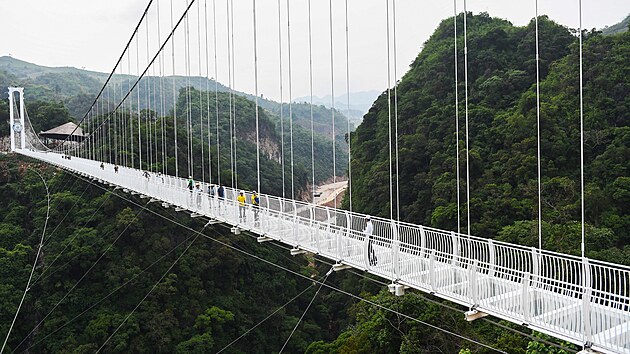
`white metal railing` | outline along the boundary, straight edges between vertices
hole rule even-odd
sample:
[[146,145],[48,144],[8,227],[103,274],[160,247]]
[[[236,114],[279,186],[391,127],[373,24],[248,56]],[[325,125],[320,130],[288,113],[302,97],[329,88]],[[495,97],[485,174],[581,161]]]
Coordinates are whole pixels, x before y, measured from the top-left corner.
[[525,324],[534,329],[577,344],[592,343],[594,349],[612,353],[630,353],[630,267],[598,261],[491,240],[423,226],[373,217],[375,248],[378,263],[373,266],[368,263],[367,240],[362,231],[366,224],[366,215],[268,195],[260,195],[258,220],[250,203],[251,194],[247,192],[246,218],[240,218],[236,190],[225,186],[225,199],[211,198],[203,185],[199,193],[189,191],[183,178],[152,173],[145,179],[142,171],[121,166],[117,174],[109,163],[101,170],[100,162],[76,157],[66,159],[55,153],[21,149],[18,152],[164,202],[303,249],[386,278],[403,285],[433,293],[438,296],[516,323]]

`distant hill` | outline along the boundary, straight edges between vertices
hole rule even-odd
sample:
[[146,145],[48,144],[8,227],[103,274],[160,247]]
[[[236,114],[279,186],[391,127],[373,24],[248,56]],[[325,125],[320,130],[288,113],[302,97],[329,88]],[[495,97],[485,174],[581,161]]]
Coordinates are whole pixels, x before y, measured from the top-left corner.
[[[0,59],[0,87],[15,86],[22,86],[26,88],[26,94],[29,100],[48,100],[63,101],[72,116],[76,119],[81,119],[91,104],[94,98],[107,78],[108,74],[68,67],[61,67],[57,68],[41,66],[3,55]],[[180,89],[189,86],[202,91],[214,91],[216,81],[203,77],[166,76],[162,78],[149,76],[143,78],[138,85],[140,92],[139,98],[141,109],[149,108],[161,114],[168,114],[173,106],[173,98],[178,96]],[[113,75],[112,97],[119,97],[121,92],[127,92],[129,87],[135,82],[135,76],[125,75]],[[268,111],[273,115],[279,115],[279,103],[271,100],[259,98],[259,106]],[[299,122],[310,121],[310,109],[298,109],[294,111],[294,119]],[[331,117],[333,112],[315,101],[316,123],[319,117]],[[340,103],[335,114],[338,124],[346,129],[345,106]],[[322,120],[315,127],[315,134],[329,135],[330,127],[326,127],[326,121]],[[357,102],[369,102],[369,93],[356,93]],[[253,101],[255,96],[247,93],[237,91],[234,93]],[[229,88],[220,83],[216,83],[218,92],[228,92]],[[166,112],[162,112],[161,103],[163,97]],[[147,95],[149,87],[151,95]],[[356,97],[350,96],[353,101]],[[177,94],[172,91],[174,87]],[[355,123],[352,127],[359,125]]]
[[[41,66],[3,55],[0,59],[0,88],[11,86],[24,86],[27,103],[38,101],[51,101],[62,102],[75,120],[80,120],[88,109],[107,78],[108,74],[68,67],[56,68]],[[199,91],[214,91],[216,83],[217,92],[228,92],[229,88],[213,80],[202,77],[167,76],[162,78],[150,76],[144,78],[138,83],[140,108],[148,108],[163,115],[169,114],[173,107],[174,97],[181,97],[182,89],[189,86]],[[321,159],[316,164],[316,181],[323,181],[332,176],[332,135],[332,109],[313,104],[316,154]],[[297,162],[310,167],[310,103],[293,104],[294,134],[296,141],[309,146],[308,152],[299,146],[300,152],[296,152]],[[335,111],[335,137],[337,153],[337,175],[343,175],[347,169],[348,151],[345,139],[348,123],[343,109]],[[112,105],[120,100],[120,92],[126,93],[137,77],[128,75],[114,75],[111,82],[111,92],[105,91],[105,97],[111,96]],[[280,116],[280,103],[260,97],[258,101],[260,107],[266,111],[269,119],[275,126],[277,133],[281,133]],[[289,106],[285,103],[283,108],[286,145],[289,139]],[[254,95],[236,91],[237,95],[254,102]],[[358,124],[350,124],[352,130]],[[162,113],[162,99],[165,107]]]
[[[367,91],[350,92],[349,96],[350,100],[350,109],[349,116],[351,123],[358,125],[371,107],[375,100],[380,94],[380,92],[376,90],[371,90]],[[347,115],[348,103],[348,94],[344,94],[335,97],[335,108]],[[332,107],[331,95],[327,95],[322,97],[313,96],[313,104],[320,105],[328,108]],[[310,98],[308,95],[303,97],[299,97],[293,100],[295,102],[301,102],[310,103]]]
[[[65,103],[73,117],[80,119],[87,110],[109,74],[68,67],[49,67],[41,66],[3,55],[0,59],[0,88],[12,85],[25,87],[30,100],[59,100]],[[152,110],[162,113],[160,105],[156,105],[157,98],[163,95],[165,108],[168,113],[173,106],[173,85],[178,93],[182,87],[191,86],[199,90],[214,89],[215,85],[214,80],[198,77],[169,76],[162,78],[148,76],[142,79],[139,84],[140,92],[140,107],[144,109],[150,106]],[[132,85],[136,77],[131,75],[114,75],[112,81],[116,91],[120,96],[120,89],[125,89]],[[83,104],[73,104],[77,96],[87,95],[91,100],[82,99]],[[218,91],[222,92],[229,91],[227,87],[219,83]],[[150,87],[152,91],[150,96],[147,95],[145,89]],[[112,97],[116,97],[112,91]]]
[[629,30],[630,22],[630,13],[627,17],[620,22],[616,24],[602,29],[602,33],[606,35],[610,35],[620,33],[626,32]]

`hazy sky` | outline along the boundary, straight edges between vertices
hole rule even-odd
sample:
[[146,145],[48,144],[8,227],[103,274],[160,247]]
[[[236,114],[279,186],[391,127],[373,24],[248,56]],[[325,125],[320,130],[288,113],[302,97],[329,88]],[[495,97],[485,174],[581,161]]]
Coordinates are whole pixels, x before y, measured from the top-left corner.
[[[44,66],[70,66],[105,72],[111,71],[148,2],[127,0],[88,1],[84,0],[0,0],[0,22],[3,28],[3,35],[0,41],[0,56],[7,55]],[[387,87],[387,0],[348,0],[349,13],[350,91],[381,90]],[[186,58],[184,22],[175,37],[175,73],[186,74],[186,63],[190,63],[188,70],[191,74],[214,77],[213,4],[216,4],[217,46],[217,76],[220,82],[228,85],[227,17],[226,8],[229,0],[199,0],[192,6],[188,24],[190,47],[189,59]],[[398,77],[402,76],[425,42],[441,20],[453,15],[453,1],[396,0],[396,71]],[[278,0],[256,0],[259,77],[259,92],[276,100],[280,98],[280,57],[278,27]],[[158,40],[164,40],[171,28],[171,3],[175,23],[186,6],[187,0],[155,0],[148,17],[150,22],[142,24],[139,39],[134,40],[129,54],[125,56],[121,72],[136,74],[138,65],[143,70],[147,63],[147,44],[151,58],[158,47]],[[235,73],[234,82],[236,90],[254,93],[253,19],[252,0],[232,0],[234,8]],[[313,95],[322,96],[332,93],[329,17],[329,0],[312,0]],[[290,0],[292,74],[293,97],[309,95],[308,44],[308,19],[307,0]],[[516,25],[524,25],[535,16],[535,0],[467,0],[467,9],[476,13],[484,10],[494,16],[507,19]],[[334,85],[335,95],[344,94],[346,89],[345,0],[332,0],[333,21]],[[583,28],[599,28],[617,23],[630,13],[630,0],[583,0]],[[538,0],[539,12],[572,29],[579,26],[578,0]],[[287,0],[280,0],[282,51],[283,98],[288,99],[287,22]],[[173,71],[171,43],[161,59],[162,65],[156,64],[150,73],[171,75]],[[463,0],[457,0],[458,12],[463,9]]]

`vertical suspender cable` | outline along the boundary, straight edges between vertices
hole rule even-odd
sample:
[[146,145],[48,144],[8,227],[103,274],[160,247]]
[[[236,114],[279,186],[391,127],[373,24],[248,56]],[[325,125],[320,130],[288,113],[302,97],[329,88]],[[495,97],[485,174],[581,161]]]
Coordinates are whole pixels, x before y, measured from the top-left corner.
[[[121,162],[124,166],[128,166],[127,160],[128,158],[128,152],[127,131],[126,126],[127,122],[125,114],[126,112],[123,105],[120,116],[122,141]],[[124,73],[123,65],[121,65],[121,74],[119,87],[120,89],[120,93],[121,97],[124,97],[123,81]]]
[[234,177],[235,173],[234,166],[234,141],[233,126],[232,122],[233,118],[232,113],[232,97],[233,99],[232,90],[232,81],[231,54],[230,25],[230,0],[226,0],[226,5],[227,43],[228,75],[229,97],[228,101],[229,105],[229,123],[230,145],[230,158],[231,180],[231,185],[234,189],[235,184]]
[[392,124],[391,101],[391,74],[390,70],[391,66],[390,59],[390,25],[389,4],[389,0],[385,0],[386,4],[386,34],[387,38],[386,42],[387,48],[387,89],[388,111],[388,138],[389,146],[388,150],[389,156],[389,191],[390,213],[390,220],[393,219],[393,189],[392,156]]
[[[84,144],[86,144],[86,151],[85,158],[87,159],[91,159],[90,138],[90,136],[88,135],[88,139],[84,140]],[[87,127],[84,131],[84,134],[89,134],[90,134],[91,130],[90,131],[91,111],[91,107],[90,110],[86,117],[88,117],[86,123]]]
[[[186,140],[187,144],[186,145],[187,172],[188,176],[192,176],[191,168],[190,163],[190,81],[189,66],[190,62],[189,57],[189,23],[188,14],[186,14],[185,17],[184,44],[184,53],[185,85],[185,91],[186,93],[185,98],[186,106],[185,104],[186,120]],[[186,0],[186,6],[188,7],[190,1]]]
[[470,184],[469,161],[469,130],[468,107],[468,61],[467,38],[467,17],[466,0],[464,0],[464,54],[465,76],[465,113],[466,147],[466,177],[467,199],[467,235],[470,236],[471,235],[470,224],[471,226],[470,215]]
[[257,34],[256,11],[256,0],[252,0],[253,12],[253,20],[254,58],[254,65],[255,87],[255,113],[256,135],[256,149],[257,183],[257,192],[261,192],[260,179],[260,152],[259,129],[259,117],[258,94],[258,70],[257,47]]
[[[101,112],[100,107],[100,101],[97,99],[95,103],[96,108],[95,109],[95,119],[98,119],[95,123],[94,134],[94,141],[95,151],[94,151],[96,159],[102,162],[103,161],[102,156],[102,149],[100,145],[101,141],[100,137],[101,127],[100,120],[102,116],[100,113]],[[98,151],[97,149],[98,146]]]
[[199,128],[200,132],[200,138],[201,154],[200,158],[201,162],[202,179],[202,183],[206,184],[205,183],[205,179],[204,146],[203,131],[204,127],[203,120],[203,105],[201,84],[202,76],[202,65],[201,42],[201,24],[200,7],[200,3],[201,2],[197,1],[197,36],[198,66],[199,88],[199,106],[200,124]]
[[[233,97],[232,104],[233,102],[233,121],[234,143],[234,174],[235,188],[239,189],[238,188],[238,170],[237,149],[236,110],[236,95],[233,89],[232,93]],[[235,87],[235,59],[234,22],[234,15],[233,0],[230,0],[230,4],[231,28],[232,56],[231,54],[232,66],[232,73],[233,87]]]
[[218,96],[218,77],[217,48],[217,37],[216,14],[216,0],[213,0],[213,35],[214,57],[214,70],[215,92],[215,105],[216,127],[216,138],[217,160],[217,182],[220,186],[221,182],[220,155],[220,136],[219,119]]
[[[161,109],[161,104],[158,97],[160,65],[161,59],[161,52],[159,49],[161,45],[161,41],[156,38],[158,51],[157,63],[151,64],[153,96],[152,106],[154,113],[154,120],[152,121],[153,143],[154,171],[158,173],[161,163],[158,157],[162,154],[158,144],[158,121],[160,117]],[[156,22],[156,27],[154,30],[159,36],[159,29]],[[159,14],[156,14],[156,19],[159,18]]]
[[[194,171],[192,151],[193,150],[192,141],[192,114],[191,110],[192,106],[190,77],[191,70],[190,65],[190,22],[189,17],[187,12],[185,19],[185,36],[186,78],[186,85],[187,123],[187,144],[188,166],[188,174],[194,178]],[[186,6],[189,7],[189,1],[186,0]]]
[[[140,119],[141,121],[140,102],[140,91],[139,87],[136,87],[137,105],[137,113],[138,135],[139,159],[139,168],[143,170],[142,163],[142,155],[141,130],[141,126]],[[139,54],[139,31],[136,37],[136,65],[137,73],[138,77],[140,77]]]
[[580,11],[580,194],[582,217],[582,258],[586,257],[585,256],[585,251],[584,236],[585,232],[584,227],[584,92],[582,72],[583,67],[582,62],[582,0],[579,1]]
[[[333,19],[332,0],[329,0],[329,19],[330,41],[330,52],[331,74],[331,95],[332,103],[331,107],[332,123],[332,136],[333,178],[333,183],[336,183],[336,146],[335,139],[336,141],[335,130],[335,102],[334,79],[334,62],[333,29]],[[333,205],[336,210],[337,207],[337,199],[336,190],[335,188],[334,197],[334,201]]]
[[[121,142],[121,164],[127,167],[127,160],[126,131],[126,127],[125,110],[123,105],[120,115],[120,120]],[[124,97],[123,88],[123,78],[124,72],[122,64],[121,67],[121,74],[119,84],[121,98]]]
[[[108,149],[108,153],[109,163],[111,164],[113,159],[112,158],[112,133],[110,125],[112,120],[108,119],[107,120],[107,131]],[[111,95],[111,86],[108,85],[107,94],[107,101],[108,99],[107,106],[107,116],[111,116],[111,107],[110,109],[111,98],[110,93]]]
[[[166,115],[166,108],[164,96],[165,92],[164,87],[165,64],[164,53],[165,52],[161,51],[160,62],[160,85],[161,113],[161,120],[162,158],[162,174],[168,174],[168,155],[166,146],[166,142],[167,136],[165,119]],[[157,15],[158,37],[158,42],[161,43],[160,9],[158,1],[156,7]]]
[[210,104],[209,81],[209,67],[208,24],[208,17],[207,0],[204,0],[204,11],[205,33],[205,45],[206,67],[206,100],[207,130],[208,148],[208,161],[209,183],[212,183],[212,171],[211,138],[210,110]]
[[[173,35],[171,40],[172,60],[172,80],[173,102],[173,116],[174,138],[174,144],[175,166],[175,176],[179,177],[178,155],[177,122],[177,91],[176,86],[175,63],[175,36]],[[173,20],[173,0],[171,0],[170,2],[171,28],[172,32],[174,27]]]
[[[155,120],[152,122],[153,126],[153,142],[154,154],[153,152],[154,160],[155,172],[158,172],[159,165],[158,162],[158,147],[157,130],[160,108],[159,103],[156,96],[154,97],[153,104],[155,115],[154,114]],[[158,83],[156,72],[155,64],[156,63],[152,64],[153,84],[153,96],[157,95]],[[158,58],[162,58],[160,57],[161,51],[158,51]],[[162,44],[158,42],[158,48]],[[158,74],[159,72],[159,60],[158,62]]]
[[104,94],[101,99],[100,106],[100,116],[101,122],[99,125],[99,137],[98,137],[100,145],[100,159],[102,162],[106,162],[105,155],[105,127],[104,122],[103,120],[105,115],[104,112]]
[[[145,123],[147,153],[147,157],[149,165],[147,170],[152,171],[153,169],[152,142],[151,119],[152,121],[151,112],[151,100],[150,77],[144,77],[146,90],[145,95],[146,100],[145,107]],[[147,32],[146,37],[146,49],[147,65],[149,65],[150,59],[149,36],[150,32],[148,16],[145,23]]]
[[461,233],[460,196],[460,176],[459,145],[459,116],[458,73],[458,57],[457,34],[457,19],[458,15],[457,8],[457,0],[453,0],[454,8],[454,75],[455,97],[455,115],[456,137],[456,186],[457,194],[456,198],[457,202],[457,234]]
[[313,80],[312,57],[312,35],[311,12],[311,0],[308,0],[308,23],[309,41],[308,39],[309,47],[309,75],[310,97],[310,109],[311,131],[311,156],[312,178],[312,184],[311,201],[314,201],[315,185],[315,176],[314,153],[314,132],[313,109]]
[[537,176],[538,198],[538,242],[539,250],[542,250],[542,215],[541,184],[541,157],[540,134],[540,90],[539,67],[539,45],[538,10],[538,0],[535,0],[535,29],[536,51],[536,92],[537,114]]
[[279,79],[280,101],[280,117],[281,139],[281,158],[282,180],[282,197],[285,198],[286,197],[285,190],[285,158],[284,151],[285,147],[284,140],[284,134],[283,93],[283,67],[282,62],[283,58],[282,53],[282,39],[281,10],[281,0],[278,0],[278,34],[279,56]]
[[287,38],[288,48],[287,46],[288,54],[288,80],[289,102],[289,113],[290,135],[291,164],[291,199],[295,201],[294,180],[294,161],[293,138],[293,122],[292,99],[292,76],[291,53],[291,38],[290,15],[290,9],[289,0],[287,0]]
[[398,107],[397,84],[398,86],[397,77],[397,52],[396,29],[396,9],[395,4],[396,0],[392,0],[393,39],[392,37],[393,45],[393,58],[394,80],[394,126],[395,148],[395,161],[396,183],[396,220],[400,222],[400,203],[399,180],[399,146],[398,139],[399,141],[398,128]]
[[[118,165],[118,147],[117,120],[118,112],[114,110],[113,115],[113,124],[114,128],[113,130],[114,150],[114,164]],[[113,97],[114,103],[116,100],[116,91],[117,93],[115,82],[114,80],[113,87],[114,85],[113,92],[114,90]],[[116,75],[117,67],[116,69],[115,67],[114,72]]]
[[[133,130],[133,109],[132,104],[128,104],[129,109],[128,113],[130,132],[129,141],[130,145],[131,165],[132,168],[135,168],[135,159],[134,146],[133,142],[135,137]],[[129,90],[131,86],[130,84],[131,68],[131,59],[130,54],[131,50],[127,50],[128,63],[127,74],[128,72],[127,81],[127,86]]]
[[580,172],[581,200],[581,246],[582,268],[582,282],[583,292],[582,299],[583,303],[582,310],[582,316],[584,336],[583,343],[583,349],[586,349],[587,345],[591,343],[591,319],[589,307],[590,303],[590,270],[587,264],[585,244],[585,207],[584,184],[584,122],[583,99],[583,49],[582,0],[579,0],[579,64],[580,118]]
[[348,0],[345,0],[345,33],[346,55],[346,81],[347,103],[347,128],[348,150],[348,185],[349,207],[349,211],[352,212],[352,184],[351,161],[351,144],[350,121],[350,94],[349,53],[349,37],[348,4]]

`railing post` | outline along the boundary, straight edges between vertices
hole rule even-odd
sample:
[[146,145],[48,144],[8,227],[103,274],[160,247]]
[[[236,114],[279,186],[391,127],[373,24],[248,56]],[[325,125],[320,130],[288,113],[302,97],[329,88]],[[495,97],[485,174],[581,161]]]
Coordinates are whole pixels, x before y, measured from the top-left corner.
[[292,232],[293,240],[296,245],[299,245],[296,229],[297,227],[297,211],[296,204],[295,200],[292,200],[293,212]]
[[532,261],[532,283],[533,287],[537,287],[536,285],[538,281],[539,271],[539,252],[537,248],[533,247],[531,247]]
[[529,293],[531,274],[528,272],[524,273],[522,280],[521,305],[523,314],[523,318],[525,323],[529,323],[531,317],[530,314],[530,298]]
[[475,259],[473,264],[468,268],[468,274],[469,296],[472,301],[472,305],[478,305],[479,303],[478,295],[477,276],[478,260]]
[[370,267],[369,262],[370,256],[368,251],[369,247],[369,242],[370,242],[369,238],[374,236],[369,236],[364,232],[360,232],[363,237],[363,257],[365,269],[369,269]]
[[266,203],[264,208],[263,209],[261,203],[259,203],[258,210],[258,221],[260,229],[263,235],[265,234],[265,230],[269,228],[264,227],[265,223],[265,219],[266,220],[270,219],[266,217],[269,213],[270,207],[269,196],[265,194],[264,196],[265,198]]
[[398,223],[394,220],[390,220],[391,236],[391,247],[393,268],[393,279],[400,279],[399,274],[399,242]]
[[431,250],[430,252],[429,259],[429,283],[432,290],[432,292],[436,292],[437,288],[436,281],[436,276],[435,271],[436,265],[435,254],[435,250]]
[[453,252],[452,256],[452,260],[451,262],[453,266],[457,266],[458,264],[458,260],[460,253],[459,237],[452,231],[449,233],[451,234],[452,242],[452,252]]
[[419,254],[421,259],[424,259],[426,251],[426,232],[423,226],[420,225],[419,227],[420,231],[420,250]]
[[319,228],[315,219],[315,211],[314,206],[310,205],[309,208],[309,240],[311,241],[316,237],[317,231],[316,233],[315,228],[316,224]]
[[589,345],[592,341],[591,320],[590,301],[592,289],[591,284],[591,276],[590,265],[587,257],[582,257],[582,278],[583,282],[582,311],[582,317],[584,334],[584,338],[585,344]]
[[496,251],[493,240],[488,238],[487,243],[488,241],[489,262],[488,271],[488,275],[489,277],[493,277],[495,273],[496,261]]
[[346,245],[350,244],[351,232],[351,219],[349,211],[344,211],[344,212],[346,219],[346,234],[345,238],[342,238],[341,235],[338,237],[338,260],[342,260],[343,258],[343,246]]

